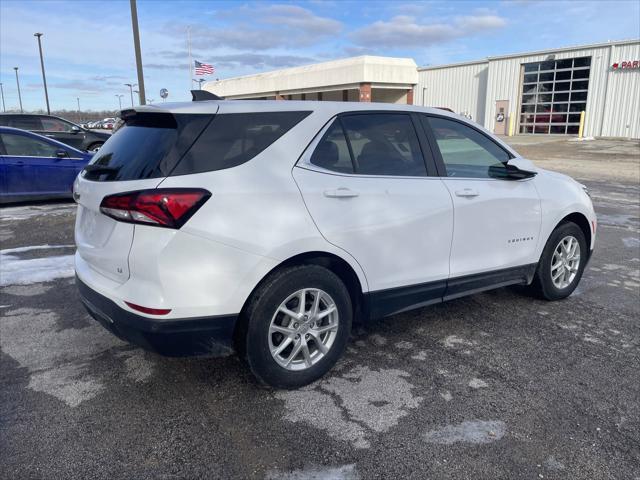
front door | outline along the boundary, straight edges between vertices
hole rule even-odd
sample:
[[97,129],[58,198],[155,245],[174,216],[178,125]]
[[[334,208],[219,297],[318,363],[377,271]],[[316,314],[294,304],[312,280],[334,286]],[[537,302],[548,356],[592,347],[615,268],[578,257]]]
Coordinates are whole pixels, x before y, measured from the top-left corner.
[[430,299],[441,298],[449,272],[449,258],[453,227],[453,214],[451,198],[441,179],[436,176],[428,176],[422,151],[411,115],[401,113],[368,113],[338,117],[328,128],[317,145],[312,144],[293,173],[313,220],[326,240],[349,253],[363,268],[371,291],[386,291],[394,301],[405,294],[403,287],[414,286],[412,302],[405,297],[396,304],[396,310],[389,301],[385,314],[400,310],[403,302],[416,304]]
[[509,100],[497,100],[496,103],[496,113],[495,120],[494,133],[498,135],[506,135],[508,132],[508,112]]
[[482,132],[460,121],[436,116],[423,116],[426,129],[430,126],[439,159],[447,172],[443,180],[454,202],[454,231],[450,266],[452,278],[528,265],[536,262],[535,251],[541,224],[541,205],[533,180],[509,180],[499,179],[499,174],[510,157],[509,153]]

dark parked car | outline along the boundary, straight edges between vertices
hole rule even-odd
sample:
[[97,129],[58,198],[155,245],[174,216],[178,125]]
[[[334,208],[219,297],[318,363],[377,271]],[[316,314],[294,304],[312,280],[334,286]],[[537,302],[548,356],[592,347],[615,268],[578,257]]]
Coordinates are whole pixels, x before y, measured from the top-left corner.
[[0,127],[0,203],[6,203],[38,199],[61,198],[71,198],[73,182],[80,171],[87,165],[93,154],[81,151],[57,141],[28,131],[5,127]]
[[35,132],[50,138],[57,140],[80,150],[93,151],[97,151],[110,136],[110,134],[101,132],[94,132],[83,128],[73,123],[58,117],[46,115],[30,114],[0,114],[0,126],[12,127]]

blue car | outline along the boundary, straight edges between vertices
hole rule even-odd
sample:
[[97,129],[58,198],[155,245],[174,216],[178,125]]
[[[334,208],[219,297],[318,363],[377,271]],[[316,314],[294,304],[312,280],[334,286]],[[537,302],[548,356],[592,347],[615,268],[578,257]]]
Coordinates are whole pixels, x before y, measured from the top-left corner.
[[0,127],[0,203],[6,203],[33,200],[63,198],[70,198],[72,194],[72,186],[77,175],[87,164],[92,157],[93,153],[83,152],[55,140],[27,131],[6,127]]

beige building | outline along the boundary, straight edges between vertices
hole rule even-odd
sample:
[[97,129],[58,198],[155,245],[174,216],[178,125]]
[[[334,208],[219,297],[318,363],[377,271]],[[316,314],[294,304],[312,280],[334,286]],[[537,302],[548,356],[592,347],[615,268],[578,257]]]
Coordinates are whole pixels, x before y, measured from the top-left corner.
[[361,56],[286,69],[204,83],[203,89],[229,99],[272,99],[382,102],[387,103],[413,103],[414,88],[418,81],[417,66],[413,59],[370,56]]

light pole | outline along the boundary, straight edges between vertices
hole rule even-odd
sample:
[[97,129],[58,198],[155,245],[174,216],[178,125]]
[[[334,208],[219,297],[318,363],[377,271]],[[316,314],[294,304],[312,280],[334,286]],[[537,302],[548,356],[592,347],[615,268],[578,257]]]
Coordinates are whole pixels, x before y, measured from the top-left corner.
[[202,90],[202,83],[206,81],[205,79],[193,79],[193,81],[197,82],[199,85],[199,89]]
[[136,61],[139,90],[139,100],[141,105],[145,105],[146,101],[144,82],[142,61],[141,58],[141,52],[138,22],[136,0],[130,0],[131,15]]
[[122,107],[121,100],[124,95],[122,94],[117,94],[115,95],[118,99],[119,105],[119,110],[122,110]]
[[16,80],[18,93],[20,109],[20,112],[23,113],[23,108],[21,98],[20,86],[19,82],[18,73],[18,67],[13,67],[15,71]]
[[6,112],[5,100],[4,98],[3,85],[0,81],[0,93],[2,100],[3,112]]
[[48,93],[45,73],[45,69],[43,59],[43,55],[41,43],[41,39],[42,33],[35,33],[34,36],[37,37],[40,57],[41,67],[44,87],[46,104],[47,110],[47,114],[50,115],[50,109]]
[[125,83],[124,85],[129,87],[130,88],[131,104],[132,109],[134,105],[133,98],[133,87],[137,86],[137,84]]
[[77,98],[78,115],[79,122],[81,119],[81,115],[80,110],[81,112],[80,105],[80,100],[78,96]]

